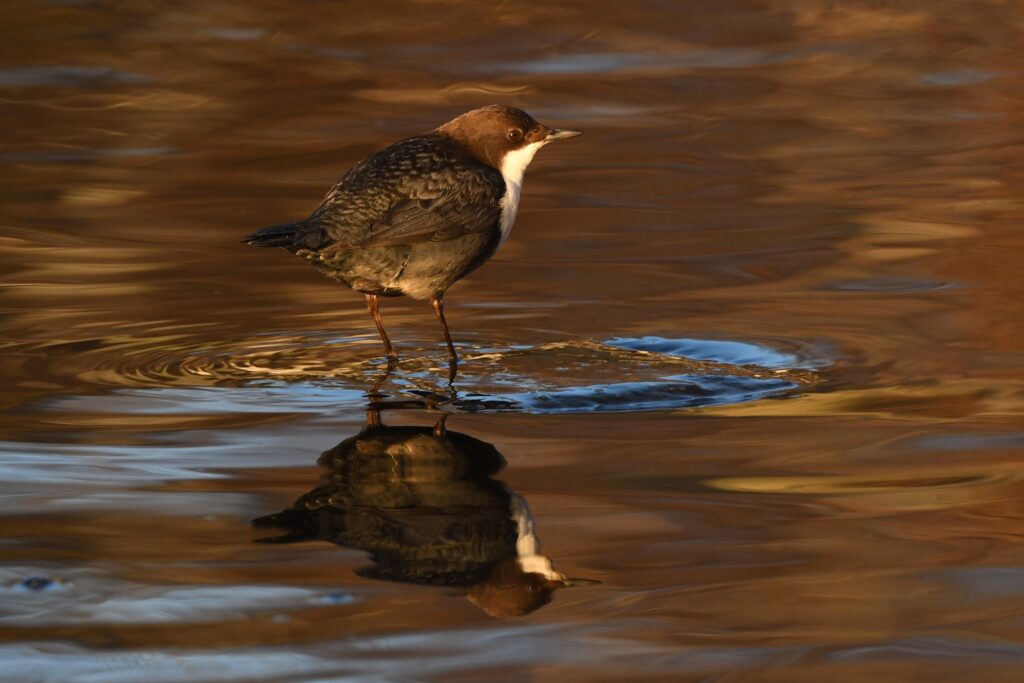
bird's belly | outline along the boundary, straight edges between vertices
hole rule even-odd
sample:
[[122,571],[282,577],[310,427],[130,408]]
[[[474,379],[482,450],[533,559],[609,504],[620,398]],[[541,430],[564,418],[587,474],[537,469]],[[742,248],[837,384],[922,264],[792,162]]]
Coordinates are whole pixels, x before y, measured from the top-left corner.
[[363,249],[339,255],[335,262],[318,264],[328,276],[341,280],[357,291],[388,296],[406,295],[416,299],[428,299],[439,293],[443,293],[447,288],[486,261],[496,250],[500,237],[497,230],[470,234],[448,241]]
[[417,244],[411,246],[409,258],[395,284],[402,293],[415,299],[426,299],[443,292],[455,282],[463,277],[483,263],[495,252],[499,235],[495,232],[489,232],[467,235],[448,241]]

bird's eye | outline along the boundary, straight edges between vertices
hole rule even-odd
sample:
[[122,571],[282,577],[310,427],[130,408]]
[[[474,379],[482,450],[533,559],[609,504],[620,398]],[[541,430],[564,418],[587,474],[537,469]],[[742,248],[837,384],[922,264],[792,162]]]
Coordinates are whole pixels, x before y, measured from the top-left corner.
[[522,131],[516,128],[511,128],[513,129],[509,129],[506,135],[509,140],[514,142],[519,140],[522,136]]

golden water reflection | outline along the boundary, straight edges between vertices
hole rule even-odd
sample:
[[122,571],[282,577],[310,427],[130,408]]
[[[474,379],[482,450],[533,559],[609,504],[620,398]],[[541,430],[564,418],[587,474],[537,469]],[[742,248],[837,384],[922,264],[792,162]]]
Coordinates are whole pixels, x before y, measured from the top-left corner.
[[[1023,659],[1020,461],[1024,452],[1024,294],[1020,131],[1024,122],[1021,7],[1016,2],[937,2],[505,3],[60,2],[7,1],[0,47],[0,374],[0,659],[15,680],[155,680],[325,680],[333,678],[460,680],[970,680],[1017,682]],[[349,543],[260,544],[248,521],[288,506],[325,473],[311,465],[326,446],[363,428],[367,386],[380,371],[376,336],[358,299],[277,253],[245,249],[238,237],[306,211],[349,166],[384,145],[492,101],[522,107],[542,120],[588,131],[577,143],[530,166],[515,232],[493,260],[449,292],[447,316],[467,360],[460,369],[457,429],[502,452],[509,467],[459,486],[492,492],[486,518],[507,531],[505,494],[524,498],[557,572],[601,582],[558,590],[549,604],[513,620],[495,620],[474,603],[425,587],[359,575],[368,555]],[[420,401],[436,392],[444,355],[430,314],[397,300],[384,313],[408,358],[383,390],[394,400]],[[382,416],[431,442],[432,418],[397,409]],[[505,584],[504,573],[459,587]]]
[[286,534],[260,539],[266,543],[289,543],[322,540],[368,552],[374,565],[356,570],[361,576],[391,581],[450,587],[462,591],[469,600],[493,617],[522,616],[548,603],[556,589],[578,582],[555,570],[549,558],[541,553],[534,520],[526,500],[492,477],[505,466],[504,458],[492,445],[447,429],[444,416],[432,427],[391,427],[381,424],[379,410],[370,409],[366,428],[321,455],[319,465],[326,470],[322,483],[298,499],[290,509],[252,521],[257,528],[282,528]]

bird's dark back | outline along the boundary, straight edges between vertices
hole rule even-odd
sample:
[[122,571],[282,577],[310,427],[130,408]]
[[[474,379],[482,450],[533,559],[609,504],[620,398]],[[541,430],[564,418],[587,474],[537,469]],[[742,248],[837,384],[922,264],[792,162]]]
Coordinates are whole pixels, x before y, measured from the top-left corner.
[[430,133],[398,142],[376,153],[352,167],[328,193],[306,222],[321,227],[332,242],[358,244],[369,238],[373,225],[385,220],[391,207],[404,200],[417,199],[427,202],[440,196],[477,183],[499,184],[504,189],[504,182],[499,172],[482,164],[444,135],[436,133]]

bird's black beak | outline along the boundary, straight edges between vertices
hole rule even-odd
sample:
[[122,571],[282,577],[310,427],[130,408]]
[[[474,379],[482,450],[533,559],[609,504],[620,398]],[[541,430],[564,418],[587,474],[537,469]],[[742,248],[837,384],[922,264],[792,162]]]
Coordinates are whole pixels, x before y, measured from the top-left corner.
[[577,136],[582,135],[582,131],[563,129],[554,129],[549,131],[549,132],[544,139],[545,142],[572,138]]

